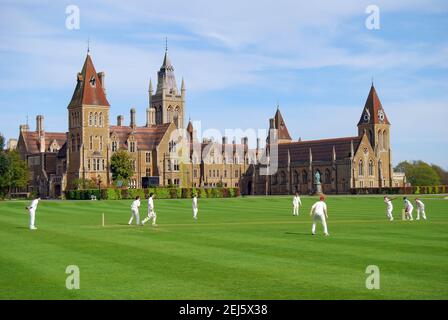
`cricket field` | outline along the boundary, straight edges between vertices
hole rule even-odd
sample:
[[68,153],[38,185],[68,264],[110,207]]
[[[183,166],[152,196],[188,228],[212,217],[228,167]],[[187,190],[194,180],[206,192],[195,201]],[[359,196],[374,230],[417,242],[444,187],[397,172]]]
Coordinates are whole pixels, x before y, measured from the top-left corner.
[[[312,236],[309,210],[317,197],[302,197],[303,206],[299,217],[292,216],[292,197],[248,197],[229,199],[199,199],[199,218],[196,223],[192,218],[191,199],[155,200],[158,227],[128,225],[131,201],[41,201],[36,216],[37,231],[28,230],[29,217],[25,208],[29,201],[0,201],[0,299],[448,299],[448,200],[441,196],[422,197],[426,205],[427,221],[401,221],[402,197],[394,201],[394,222],[388,222],[382,197],[368,196],[328,196],[327,201],[329,212],[329,237],[323,237],[321,224],[317,229],[317,235]],[[66,289],[66,268],[73,265],[79,268],[79,289],[70,290]],[[365,284],[370,274],[365,269],[371,265],[379,267],[379,289],[368,289]],[[147,201],[142,201],[141,217],[145,217]],[[105,227],[101,225],[105,213]]]

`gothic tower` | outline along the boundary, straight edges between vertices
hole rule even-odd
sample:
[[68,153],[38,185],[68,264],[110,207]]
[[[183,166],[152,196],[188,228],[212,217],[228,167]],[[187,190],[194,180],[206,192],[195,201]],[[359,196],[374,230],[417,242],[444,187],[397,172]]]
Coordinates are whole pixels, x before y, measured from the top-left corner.
[[103,185],[107,185],[110,183],[109,166],[109,151],[108,147],[109,135],[109,117],[110,105],[106,98],[105,89],[105,76],[104,72],[97,73],[93,64],[91,57],[87,54],[82,71],[77,74],[77,83],[71,100],[68,106],[68,112],[69,128],[67,144],[68,169],[67,176],[67,182],[70,189],[77,179],[85,179],[94,181],[98,185],[99,181]]
[[155,95],[153,93],[152,83],[150,79],[149,94],[149,107],[147,111],[148,116],[147,125],[156,124],[161,124],[174,122],[178,128],[184,128],[185,102],[185,84],[182,78],[181,91],[178,90],[174,72],[174,69],[168,56],[168,50],[166,49],[163,63],[158,73],[158,80]]
[[361,136],[366,132],[372,147],[375,152],[377,163],[378,177],[379,187],[385,187],[392,186],[392,165],[390,143],[390,123],[383,108],[374,86],[373,82],[360,119],[358,123],[358,135]]

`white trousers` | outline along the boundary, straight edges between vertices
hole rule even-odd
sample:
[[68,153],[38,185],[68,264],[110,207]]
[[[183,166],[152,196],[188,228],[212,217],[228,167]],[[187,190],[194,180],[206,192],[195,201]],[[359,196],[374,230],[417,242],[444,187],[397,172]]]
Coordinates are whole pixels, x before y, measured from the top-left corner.
[[315,234],[316,226],[317,222],[319,221],[322,223],[324,231],[324,234],[328,234],[327,223],[326,224],[326,219],[324,215],[316,214],[314,214],[313,217],[312,233]]
[[386,214],[388,219],[392,221],[393,220],[393,216],[392,213],[393,209],[387,209],[387,214]]
[[35,210],[29,210],[30,218],[30,223],[29,227],[32,228],[36,227],[35,226]]
[[193,208],[193,218],[196,219],[197,218],[198,210],[197,208]]
[[413,208],[411,209],[407,212],[405,214],[406,218],[410,220],[413,220],[412,211],[413,213]]
[[138,209],[132,209],[131,211],[131,215],[128,225],[132,224],[134,218],[135,218],[137,226],[138,225],[140,225],[140,217]]
[[142,224],[144,224],[152,219],[153,221],[152,220],[152,225],[155,225],[156,223],[157,216],[155,212],[154,211],[150,211],[149,213],[148,211],[148,215],[142,222]]
[[293,208],[293,215],[299,215],[299,206],[298,205],[294,205]]
[[417,208],[417,220],[421,219],[420,218],[420,214],[421,214],[423,219],[426,220],[426,218],[425,209],[423,208]]

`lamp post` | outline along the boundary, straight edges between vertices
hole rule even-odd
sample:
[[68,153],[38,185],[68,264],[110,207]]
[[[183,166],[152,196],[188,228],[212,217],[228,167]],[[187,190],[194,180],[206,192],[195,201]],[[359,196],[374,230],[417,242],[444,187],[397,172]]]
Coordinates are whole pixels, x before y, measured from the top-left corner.
[[102,176],[98,175],[98,180],[97,178],[98,184],[99,194],[98,198],[99,198],[98,200],[102,199],[101,198],[101,184],[102,182],[101,177]]

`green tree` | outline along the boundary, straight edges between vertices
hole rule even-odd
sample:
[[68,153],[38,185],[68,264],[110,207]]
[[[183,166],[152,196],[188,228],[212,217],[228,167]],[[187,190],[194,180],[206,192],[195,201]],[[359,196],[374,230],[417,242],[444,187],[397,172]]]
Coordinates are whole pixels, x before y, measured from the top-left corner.
[[6,195],[10,195],[12,189],[17,188],[21,188],[26,187],[29,177],[29,173],[28,168],[25,161],[21,160],[19,155],[17,151],[9,151],[11,152],[0,151],[0,194],[3,198]]
[[408,181],[415,186],[427,186],[438,185],[442,182],[439,176],[432,166],[422,161],[417,161],[409,162],[405,161],[400,163],[395,167],[395,171],[405,172]]
[[111,167],[112,177],[114,181],[123,181],[124,183],[128,182],[130,178],[134,175],[134,171],[131,158],[128,152],[124,150],[120,150],[113,154],[111,158]]
[[441,182],[441,184],[446,185],[448,185],[448,172],[444,170],[444,169],[437,165],[433,164],[431,166],[437,173],[440,178]]
[[4,136],[0,133],[0,152],[2,152],[4,150],[5,146],[5,140]]

